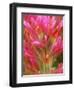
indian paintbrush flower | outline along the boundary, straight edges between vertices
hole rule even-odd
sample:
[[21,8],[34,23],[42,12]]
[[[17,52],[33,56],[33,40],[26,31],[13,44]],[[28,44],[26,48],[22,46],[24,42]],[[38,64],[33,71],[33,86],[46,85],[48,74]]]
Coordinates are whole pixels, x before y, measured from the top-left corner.
[[47,74],[56,73],[63,73],[63,62],[58,63],[58,65],[57,65],[55,69],[53,66],[54,62],[54,58],[55,58],[57,62],[60,61],[56,59],[58,55],[59,56],[62,52],[63,54],[63,16],[54,16],[56,15],[52,16],[52,15],[47,16],[41,15],[37,15],[25,14],[23,17],[23,28],[24,26],[23,33],[24,31],[23,36],[24,36],[23,43],[23,48],[24,64],[24,68],[23,70],[24,74],[30,75],[31,74],[40,74],[45,73],[43,74],[49,73]]

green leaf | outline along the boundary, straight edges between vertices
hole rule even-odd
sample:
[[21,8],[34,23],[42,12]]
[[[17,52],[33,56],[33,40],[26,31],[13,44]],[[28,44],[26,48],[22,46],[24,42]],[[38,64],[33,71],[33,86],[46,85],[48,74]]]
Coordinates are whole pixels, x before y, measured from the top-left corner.
[[52,67],[57,68],[58,65],[57,60],[54,56],[53,60],[53,64]]

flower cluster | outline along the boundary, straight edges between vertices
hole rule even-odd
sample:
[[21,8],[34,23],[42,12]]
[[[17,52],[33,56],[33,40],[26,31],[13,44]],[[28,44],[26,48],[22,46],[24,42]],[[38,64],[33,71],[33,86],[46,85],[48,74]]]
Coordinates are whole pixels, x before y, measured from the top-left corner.
[[49,16],[41,15],[25,14],[23,16],[23,38],[24,36],[23,41],[23,74],[27,75],[42,74],[56,74],[63,73],[63,16],[53,15],[55,16],[51,15]]

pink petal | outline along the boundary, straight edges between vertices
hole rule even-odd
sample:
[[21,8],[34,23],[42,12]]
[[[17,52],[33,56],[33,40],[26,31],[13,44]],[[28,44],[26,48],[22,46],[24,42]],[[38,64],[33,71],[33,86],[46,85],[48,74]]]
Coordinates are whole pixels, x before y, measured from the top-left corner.
[[35,45],[39,45],[42,44],[38,41],[33,41],[32,44]]
[[57,41],[53,44],[51,49],[54,54],[57,54],[58,52],[58,54],[62,52],[63,50],[63,42],[61,38],[62,37],[59,37],[55,40]]
[[31,26],[28,22],[24,21],[24,25],[31,34],[33,37],[33,38],[37,39],[37,35]]
[[57,26],[58,31],[60,31],[63,26],[63,21],[61,20],[59,24]]

